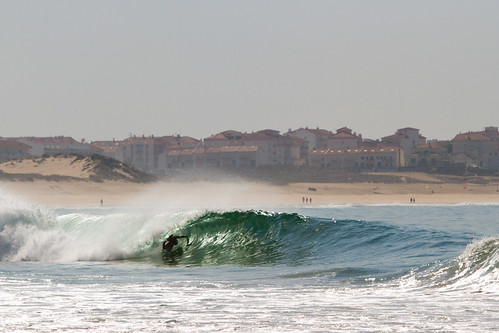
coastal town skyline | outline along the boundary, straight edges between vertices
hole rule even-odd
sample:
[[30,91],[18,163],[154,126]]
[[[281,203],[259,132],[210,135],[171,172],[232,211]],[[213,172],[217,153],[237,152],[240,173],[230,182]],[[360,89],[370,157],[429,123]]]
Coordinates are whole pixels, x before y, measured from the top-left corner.
[[397,2],[385,0],[373,2],[303,1],[212,1],[208,2],[108,1],[51,1],[35,2],[6,0],[0,3],[0,30],[2,74],[0,78],[0,135],[6,137],[29,135],[42,137],[64,135],[92,141],[108,138],[125,138],[129,135],[169,134],[192,135],[201,139],[228,129],[251,132],[269,128],[284,132],[301,127],[335,129],[347,126],[369,138],[379,138],[405,126],[420,128],[428,139],[450,140],[458,133],[499,123],[499,67],[498,22],[499,2],[483,0],[478,2],[450,1]]
[[80,142],[84,142],[89,143],[103,141],[121,141],[130,138],[152,138],[165,136],[180,137],[189,137],[197,140],[202,141],[218,134],[229,131],[233,131],[248,134],[269,130],[276,131],[281,135],[298,130],[317,130],[329,132],[334,135],[335,131],[345,128],[351,130],[355,135],[359,135],[363,140],[381,141],[382,137],[387,137],[394,134],[397,130],[407,128],[413,128],[419,130],[428,142],[441,141],[450,141],[460,134],[479,132],[490,126],[495,127],[496,123],[487,123],[478,128],[471,128],[461,131],[457,131],[452,134],[450,138],[434,137],[430,137],[426,134],[425,129],[410,125],[397,127],[388,132],[383,134],[379,137],[371,137],[364,135],[363,131],[351,126],[344,125],[332,127],[306,126],[302,126],[295,128],[288,128],[284,131],[275,128],[267,127],[258,128],[253,130],[247,130],[234,127],[226,128],[206,136],[199,136],[194,133],[166,132],[158,132],[154,133],[148,132],[142,132],[138,133],[129,131],[128,134],[120,137],[99,137],[95,139],[89,139],[84,135],[79,137],[70,133],[63,133],[63,131],[56,132],[56,134],[42,135],[35,135],[28,133],[19,133],[15,135],[6,135],[0,132],[0,139],[23,138],[35,137],[42,138],[68,137]]
[[262,166],[308,166],[318,169],[331,169],[363,172],[396,171],[406,168],[418,168],[448,170],[465,169],[469,167],[495,170],[499,170],[499,131],[497,126],[485,126],[482,131],[459,133],[451,140],[428,140],[417,128],[407,127],[397,129],[393,134],[377,139],[366,138],[346,126],[336,130],[300,128],[281,134],[278,130],[266,129],[251,133],[232,130],[226,130],[202,139],[179,135],[147,136],[132,135],[122,140],[107,140],[87,142],[83,139],[77,142],[74,138],[65,136],[47,137],[32,137],[0,138],[0,162],[19,159],[30,156],[79,155],[102,155],[131,165],[143,172],[162,175],[179,170],[224,169],[252,169]]
[[339,126],[334,128],[318,127],[320,126],[313,127],[303,126],[295,128],[289,128],[285,131],[268,127],[264,127],[253,130],[242,130],[234,127],[223,129],[221,131],[213,133],[208,136],[203,137],[190,133],[168,133],[164,132],[156,133],[138,133],[130,132],[126,135],[121,137],[103,137],[93,140],[89,140],[84,136],[80,137],[66,133],[59,133],[55,135],[35,135],[23,133],[11,136],[4,135],[0,131],[0,139],[40,138],[50,138],[65,137],[74,139],[75,141],[89,143],[103,141],[120,141],[132,138],[153,138],[170,136],[171,137],[187,137],[192,138],[201,142],[221,133],[234,131],[246,134],[250,134],[265,131],[274,131],[281,135],[285,135],[295,131],[304,130],[329,132],[327,133],[334,135],[336,131],[340,131],[344,129],[351,131],[353,135],[358,136],[362,139],[375,142],[379,142],[385,137],[389,137],[401,129],[409,128],[410,129],[416,129],[421,132],[427,142],[433,142],[450,141],[458,136],[462,134],[479,132],[491,127],[495,129],[495,124],[488,123],[477,129],[475,128],[457,132],[454,133],[451,138],[431,138],[426,135],[423,129],[412,126],[400,126],[388,133],[384,133],[381,137],[369,137],[364,135],[362,131],[348,126]]

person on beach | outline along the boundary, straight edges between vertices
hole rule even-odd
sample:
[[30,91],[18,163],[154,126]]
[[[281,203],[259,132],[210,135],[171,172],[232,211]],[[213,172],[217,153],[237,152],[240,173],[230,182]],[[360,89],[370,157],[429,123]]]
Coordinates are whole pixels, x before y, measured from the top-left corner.
[[178,240],[176,239],[183,238],[187,238],[187,236],[176,236],[170,235],[163,243],[162,247],[162,251],[165,252],[171,252],[171,251],[173,247],[174,246],[178,244]]

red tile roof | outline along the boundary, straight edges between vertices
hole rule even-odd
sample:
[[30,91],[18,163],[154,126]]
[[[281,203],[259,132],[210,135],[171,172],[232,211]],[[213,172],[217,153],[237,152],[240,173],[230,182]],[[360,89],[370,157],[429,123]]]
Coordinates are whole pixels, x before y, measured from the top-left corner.
[[456,135],[456,137],[451,141],[489,141],[493,140],[489,137],[480,133],[476,132],[471,132],[467,133],[461,134]]
[[259,148],[258,146],[240,146],[238,152],[256,152],[260,149]]
[[352,134],[350,134],[343,132],[339,132],[341,133],[334,134],[330,136],[330,139],[356,139],[357,137]]
[[15,140],[9,139],[1,139],[0,142],[0,148],[6,149],[10,149],[27,150],[31,148],[31,147],[23,143],[19,142]]
[[30,142],[43,145],[64,144],[68,145],[73,144],[79,144],[81,143],[75,140],[71,137],[58,136],[56,137],[25,137],[21,138],[23,139]]
[[309,152],[309,156],[333,155],[344,155],[348,154],[350,155],[357,154],[376,153],[395,152],[399,151],[399,147],[387,146],[379,146],[377,147],[369,147],[349,148],[345,149],[333,148],[326,149],[316,150]]
[[410,127],[406,127],[404,128],[398,129],[398,131],[419,131],[419,129],[414,128]]

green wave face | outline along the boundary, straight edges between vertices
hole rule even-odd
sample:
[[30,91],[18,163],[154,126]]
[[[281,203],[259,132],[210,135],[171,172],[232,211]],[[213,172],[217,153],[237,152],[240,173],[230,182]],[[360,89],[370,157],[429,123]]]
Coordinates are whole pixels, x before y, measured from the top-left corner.
[[185,244],[180,243],[181,249],[180,253],[165,254],[164,259],[187,265],[221,265],[228,264],[251,265],[274,264],[288,256],[289,252],[289,242],[293,242],[300,227],[306,219],[296,214],[285,214],[254,211],[234,211],[221,213],[215,212],[209,212],[189,222],[183,228],[172,231],[177,235],[187,235],[189,243]]
[[[497,235],[474,240],[467,234],[459,235],[443,231],[389,224],[377,221],[339,220],[328,218],[306,217],[293,213],[280,213],[255,210],[243,211],[211,211],[201,214],[194,212],[174,214],[169,213],[91,212],[73,212],[57,215],[35,209],[21,207],[14,209],[0,209],[0,261],[114,261],[125,260],[155,265],[210,266],[232,265],[249,266],[274,266],[299,267],[298,276],[324,275],[399,277],[407,281],[417,281],[416,285],[429,286],[445,286],[476,285],[477,281],[484,285],[496,283],[499,270],[499,245]],[[179,239],[179,243],[172,253],[162,254],[161,244],[169,234],[188,237]],[[455,251],[456,255],[449,258],[449,250]]]

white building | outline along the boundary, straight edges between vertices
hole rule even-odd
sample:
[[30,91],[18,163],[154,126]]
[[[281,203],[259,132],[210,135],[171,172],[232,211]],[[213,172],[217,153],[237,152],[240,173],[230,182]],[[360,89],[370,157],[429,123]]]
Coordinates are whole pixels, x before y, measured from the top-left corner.
[[0,139],[0,162],[17,159],[29,156],[30,145],[29,146],[14,139]]
[[379,146],[375,147],[363,147],[340,149],[329,148],[320,150],[311,151],[309,154],[310,165],[322,169],[331,169],[355,171],[366,172],[391,171],[397,171],[403,163],[403,150],[399,147],[388,147]]
[[301,165],[306,162],[308,146],[307,142],[302,139],[290,136],[281,136],[278,131],[269,129],[251,133],[244,133],[232,130],[223,132],[213,135],[208,138],[204,139],[204,145],[208,148],[234,146],[257,146],[261,150],[259,160],[259,165],[280,165],[284,164],[291,165]]
[[99,150],[98,154],[115,159],[121,162],[124,162],[125,158],[124,146],[122,141],[116,141],[96,141],[91,143],[95,148]]
[[149,173],[156,169],[155,160],[155,139],[151,137],[134,137],[136,136],[125,139],[123,142],[124,162],[144,172]]
[[263,159],[263,150],[257,146],[223,146],[219,147],[201,147],[189,149],[171,149],[159,155],[158,162],[158,169],[166,173],[170,170],[184,170],[201,169],[205,168],[210,169],[248,169],[260,166]]
[[83,141],[79,142],[70,137],[59,136],[57,137],[23,137],[16,140],[30,146],[29,154],[33,156],[67,154],[90,155],[98,152],[91,146]]
[[499,170],[499,132],[497,127],[486,127],[484,131],[476,132],[471,132],[459,134],[452,140],[453,154],[462,154],[467,158],[474,161],[474,166],[495,170]]
[[404,164],[401,166],[408,166],[409,158],[412,152],[413,148],[422,145],[426,143],[426,137],[420,135],[419,130],[414,128],[406,127],[407,128],[398,129],[394,135],[388,136],[381,139],[381,145],[394,146],[392,145],[398,146],[403,149],[404,155]]
[[362,140],[362,135],[357,136],[357,134],[352,132],[352,130],[346,127],[344,127],[337,130],[336,134],[332,134],[328,137],[327,144],[328,148],[336,149],[351,148],[355,148],[361,146]]
[[293,131],[290,130],[284,135],[302,139],[307,142],[307,151],[324,148],[328,147],[328,138],[334,134],[330,130],[315,128],[317,129],[301,128]]

